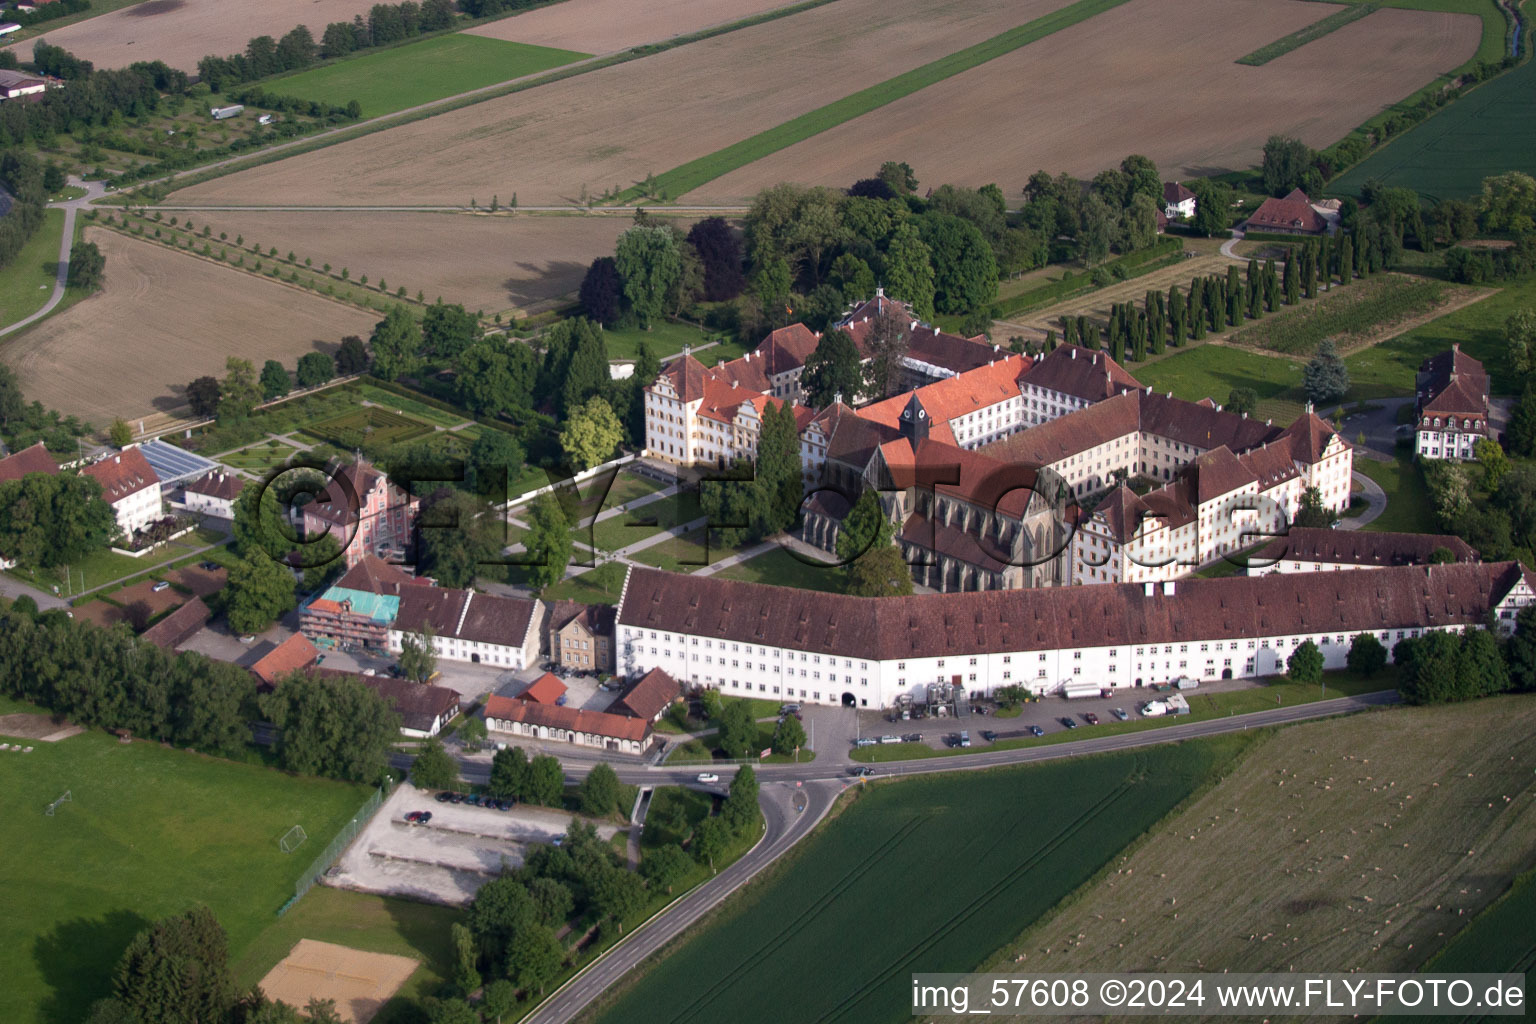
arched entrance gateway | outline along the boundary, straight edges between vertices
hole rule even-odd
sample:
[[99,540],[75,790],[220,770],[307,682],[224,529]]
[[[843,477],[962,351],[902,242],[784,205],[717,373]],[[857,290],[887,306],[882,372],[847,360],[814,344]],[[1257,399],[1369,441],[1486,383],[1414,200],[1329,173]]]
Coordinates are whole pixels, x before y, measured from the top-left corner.
[[850,692],[844,692],[841,699],[843,707],[857,707],[857,700],[854,694]]

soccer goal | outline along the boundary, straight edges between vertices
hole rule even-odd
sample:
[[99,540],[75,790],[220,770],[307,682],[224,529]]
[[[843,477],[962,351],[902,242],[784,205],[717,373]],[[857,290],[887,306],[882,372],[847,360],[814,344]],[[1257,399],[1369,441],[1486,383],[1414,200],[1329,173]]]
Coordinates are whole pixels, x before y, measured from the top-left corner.
[[72,802],[72,792],[67,790],[62,795],[48,805],[45,814],[48,816],[54,816],[57,808],[61,805],[68,802]]
[[280,840],[280,848],[285,853],[292,853],[302,845],[307,839],[307,835],[301,826],[295,824]]

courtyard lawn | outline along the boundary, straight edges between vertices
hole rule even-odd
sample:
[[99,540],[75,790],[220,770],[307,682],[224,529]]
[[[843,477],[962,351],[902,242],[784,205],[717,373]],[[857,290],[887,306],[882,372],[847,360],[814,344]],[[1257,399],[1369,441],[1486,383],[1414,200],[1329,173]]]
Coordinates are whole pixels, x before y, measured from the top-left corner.
[[50,297],[54,285],[64,218],[63,210],[51,209],[46,211],[42,225],[9,263],[0,272],[0,327],[12,324],[38,311]]
[[[653,323],[649,330],[633,327],[606,329],[603,333],[608,356],[612,360],[632,360],[637,359],[641,340],[647,342],[653,355],[662,362],[681,353],[685,345],[697,350],[702,346],[721,337],[691,324],[664,320]],[[695,356],[708,365],[713,365],[716,348],[712,347],[703,351],[695,351]]]
[[1387,504],[1381,516],[1361,528],[1368,531],[1441,533],[1421,468],[1403,453],[1389,463],[1369,458],[1355,458],[1354,469],[1376,482],[1386,494]]
[[1157,392],[1172,392],[1175,397],[1195,401],[1208,397],[1225,406],[1232,388],[1249,387],[1257,393],[1259,401],[1256,415],[1286,426],[1303,411],[1304,396],[1300,390],[1305,359],[1279,357],[1213,344],[1200,344],[1143,364],[1131,364],[1127,367],[1136,378]]
[[261,475],[286,464],[288,460],[298,449],[275,439],[271,439],[248,448],[221,456],[218,460],[231,467]]
[[458,33],[452,33],[352,58],[269,82],[270,93],[343,106],[354,99],[360,103],[363,117],[376,117],[585,59],[589,54]]
[[612,551],[617,550],[688,522],[696,521],[704,516],[697,492],[683,491],[675,495],[645,505],[630,512],[624,512],[595,524],[590,535],[581,530],[581,539],[595,542],[600,549]]
[[[617,604],[626,576],[623,564],[616,562],[612,562],[587,571],[545,589],[540,596],[546,600],[568,600],[586,603]],[[509,573],[509,579],[515,575],[516,569]],[[579,550],[576,557],[583,557]]]
[[[1106,862],[1246,749],[1254,736],[1242,735],[1016,769],[929,777],[858,788],[852,802],[758,883],[732,897],[723,910],[601,1007],[594,1020],[632,1024],[685,1020],[875,1021],[901,1018],[909,1011],[911,971],[968,971],[1087,880]],[[919,899],[911,895],[914,865],[926,865]]]
[[764,553],[716,573],[718,578],[836,593],[843,592],[843,576],[835,567],[810,564],[783,547],[775,547]]
[[[230,935],[232,956],[238,961],[293,892],[293,883],[367,797],[366,787],[302,777],[140,742],[126,744],[94,731],[53,744],[36,743],[33,753],[10,757],[0,797],[0,815],[10,824],[0,858],[0,904],[6,908],[7,939],[0,947],[0,1020],[69,1024],[82,1020],[91,1001],[109,994],[111,970],[131,937],[153,920],[202,902],[212,908]],[[293,855],[280,851],[279,839],[297,823],[310,837]],[[48,817],[44,808],[67,790],[73,798]]]
[[701,528],[683,535],[671,537],[632,555],[634,561],[671,572],[691,573],[718,560],[727,553],[720,550],[718,546],[708,547],[708,528]]
[[50,590],[57,585],[62,596],[69,596],[98,588],[121,578],[149,574],[150,570],[181,558],[211,542],[201,540],[194,534],[164,544],[139,559],[117,554],[104,547],[94,550],[79,560],[53,570],[20,566],[6,572],[28,583]]

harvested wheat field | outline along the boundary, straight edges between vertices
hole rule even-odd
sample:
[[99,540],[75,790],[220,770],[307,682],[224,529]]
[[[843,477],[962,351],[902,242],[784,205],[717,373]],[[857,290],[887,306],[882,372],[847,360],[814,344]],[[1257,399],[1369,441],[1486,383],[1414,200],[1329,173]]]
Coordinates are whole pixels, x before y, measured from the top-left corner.
[[1398,708],[1285,728],[1264,741],[1223,781],[1180,813],[1161,823],[1142,846],[1118,860],[1074,902],[998,955],[1008,969],[1058,973],[1082,971],[1414,971],[1536,861],[1536,778],[1532,774],[1530,735],[1536,724],[1536,696],[1513,696],[1437,708]]
[[[311,259],[316,266],[348,267],[354,280],[364,274],[427,296],[489,313],[513,308],[536,311],[576,290],[593,258],[612,254],[618,235],[633,223],[628,216],[482,215],[444,213],[211,211],[193,216],[220,232]],[[677,220],[685,231],[692,220]],[[478,198],[488,204],[489,194]]]
[[994,182],[1016,203],[1029,173],[1041,168],[1088,178],[1133,152],[1149,155],[1170,178],[1255,166],[1269,134],[1293,134],[1318,149],[1330,144],[1373,115],[1474,55],[1482,24],[1474,15],[1383,9],[1260,67],[1236,65],[1236,58],[1331,13],[1333,7],[1299,0],[1134,0],[709,182],[686,197],[690,201],[737,201],[781,180],[846,186],[897,153],[929,184],[948,182],[973,186]]
[[260,981],[259,986],[266,997],[303,1008],[311,999],[333,1000],[340,1019],[354,1024],[367,1024],[383,1005],[409,978],[418,965],[416,960],[404,956],[367,952],[344,946],[304,938]]
[[368,335],[378,317],[326,299],[101,228],[87,228],[84,239],[97,243],[106,259],[106,288],[0,346],[0,357],[16,371],[28,398],[103,426],[117,415],[129,420],[182,406],[184,384],[201,375],[223,376],[228,355],[251,359],[258,368],[268,357],[292,366],[300,355],[318,349],[333,351],[346,334]]
[[[137,61],[159,60],[192,73],[199,59],[210,54],[223,56],[244,50],[250,38],[265,34],[278,38],[300,24],[307,25],[317,40],[329,22],[347,21],[370,10],[371,0],[156,0],[149,0],[48,32],[40,38],[93,62],[99,68],[119,68]],[[35,40],[27,40],[16,46],[22,59],[29,59]]]
[[[261,205],[457,204],[515,192],[524,206],[575,202],[584,184],[591,193],[629,185],[825,104],[868,84],[936,59],[1063,6],[1065,0],[840,0],[833,4],[609,68],[521,92],[190,187],[175,194],[176,202]],[[905,157],[894,142],[881,159]]]
[[567,0],[561,3],[500,20],[468,30],[467,34],[598,54],[604,54],[683,35],[736,21],[787,5],[787,0],[661,0],[640,5],[629,0]]

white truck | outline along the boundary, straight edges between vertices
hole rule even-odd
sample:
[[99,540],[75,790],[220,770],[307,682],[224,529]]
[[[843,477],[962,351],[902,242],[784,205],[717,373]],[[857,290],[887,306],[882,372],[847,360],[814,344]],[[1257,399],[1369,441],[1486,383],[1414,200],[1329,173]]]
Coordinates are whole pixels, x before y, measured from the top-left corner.
[[216,120],[222,120],[238,116],[244,111],[244,106],[239,104],[222,107],[215,107],[210,109],[211,116]]
[[1065,683],[1062,688],[1063,696],[1067,699],[1095,698],[1102,696],[1102,688],[1096,683],[1079,683]]
[[1154,699],[1147,702],[1141,708],[1141,714],[1146,717],[1160,717],[1170,715],[1186,715],[1190,713],[1190,708],[1186,698],[1181,693],[1173,693],[1164,698]]

